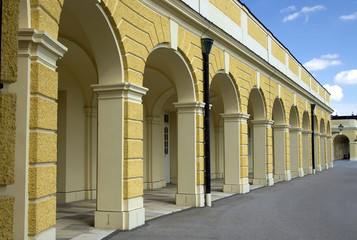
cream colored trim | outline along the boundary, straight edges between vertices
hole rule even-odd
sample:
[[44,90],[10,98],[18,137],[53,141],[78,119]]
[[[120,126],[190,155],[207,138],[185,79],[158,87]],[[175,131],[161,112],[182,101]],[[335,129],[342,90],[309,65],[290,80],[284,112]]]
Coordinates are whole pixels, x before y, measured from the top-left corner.
[[287,130],[292,126],[287,124],[275,125],[276,124],[272,125],[272,128],[279,129],[287,129]]
[[40,62],[45,65],[54,70],[57,70],[56,61],[62,57],[68,49],[49,34],[47,32],[29,28],[30,29],[19,29],[19,57],[27,57],[32,60]]
[[122,98],[128,101],[142,104],[142,96],[145,95],[148,90],[147,88],[136,85],[131,83],[123,82],[121,83],[117,84],[99,85],[101,84],[90,85],[93,89],[93,91],[98,93],[98,99],[115,99]]
[[302,128],[290,128],[289,131],[292,132],[302,132]]
[[170,35],[171,39],[170,46],[172,49],[177,50],[178,42],[178,24],[174,21],[171,19],[170,20]]
[[180,111],[180,113],[191,113],[195,112],[196,113],[202,114],[204,113],[204,109],[205,103],[203,102],[190,102],[186,103],[173,103],[176,109],[177,107]]

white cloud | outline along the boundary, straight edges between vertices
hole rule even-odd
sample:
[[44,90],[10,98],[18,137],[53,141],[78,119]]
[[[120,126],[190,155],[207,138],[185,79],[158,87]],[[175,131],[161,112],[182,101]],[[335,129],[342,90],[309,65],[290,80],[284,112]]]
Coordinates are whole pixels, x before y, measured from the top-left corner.
[[322,5],[317,5],[313,7],[303,7],[301,11],[301,13],[315,12],[320,10],[324,10],[326,8]]
[[337,74],[334,79],[336,83],[345,84],[354,85],[352,84],[357,84],[357,69],[352,69],[354,70],[344,71],[343,71]]
[[332,86],[328,84],[326,84],[325,83],[324,88],[326,88],[329,93],[331,94],[330,99],[334,101],[341,101],[343,97],[343,92],[341,87],[337,85],[332,85]]
[[295,12],[294,14],[289,15],[283,19],[283,22],[291,21],[291,20],[295,19],[300,16],[300,13],[299,12]]
[[[309,19],[309,18],[308,14],[314,12],[325,9],[326,8],[322,5],[315,5],[317,6],[309,7],[303,7],[301,10],[289,15],[285,17],[284,17],[283,21],[285,24],[285,22],[293,20],[297,18],[303,14],[307,15],[306,16],[305,19],[306,23]],[[295,11],[296,8],[294,7],[296,6],[288,6],[290,7],[281,10],[281,12],[284,12]]]
[[321,58],[326,59],[335,59],[339,57],[339,55],[337,54],[325,54],[327,55],[322,55]]
[[345,20],[353,20],[357,19],[357,12],[354,13],[349,15],[344,15],[340,16],[340,19]]
[[314,58],[311,60],[303,64],[309,71],[316,71],[326,69],[327,67],[340,65],[343,63],[340,61],[335,59],[339,57],[338,54],[328,54],[324,55],[319,58]]
[[293,5],[290,6],[279,11],[282,12],[287,12],[296,11],[296,7]]

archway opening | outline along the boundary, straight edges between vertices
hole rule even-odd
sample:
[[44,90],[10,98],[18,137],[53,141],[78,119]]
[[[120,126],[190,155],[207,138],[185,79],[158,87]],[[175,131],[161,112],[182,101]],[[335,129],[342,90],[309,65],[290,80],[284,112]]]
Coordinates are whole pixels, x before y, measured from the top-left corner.
[[[97,126],[97,98],[90,86],[94,84],[111,84],[123,82],[122,70],[123,66],[119,48],[113,29],[108,18],[99,3],[94,1],[80,0],[75,1],[65,0],[63,6],[60,20],[58,40],[67,47],[68,51],[62,59],[58,61],[58,136],[57,147],[58,151],[57,168],[57,238],[68,237],[75,237],[94,226],[94,212],[97,207],[97,181],[97,137],[98,133]],[[67,230],[74,224],[82,226],[83,230],[71,231],[71,236]]]
[[[259,89],[255,88],[252,88],[249,96],[248,105],[248,114],[250,115],[248,121],[248,169],[249,181],[250,185],[262,185],[267,185],[267,170],[266,137],[267,126],[270,124],[265,118],[265,105],[263,96]],[[255,187],[251,186],[251,189]]]
[[303,114],[302,125],[303,130],[302,133],[302,138],[303,158],[303,167],[304,173],[308,173],[311,174],[312,172],[312,165],[310,153],[311,153],[311,137],[310,122],[309,115],[307,111],[306,110]]
[[296,106],[292,106],[290,112],[289,120],[290,128],[290,168],[292,177],[302,176],[304,175],[303,171],[302,164],[300,161],[299,144],[301,136],[301,130],[299,127],[299,117],[298,112]]
[[[192,167],[188,166],[194,164],[196,160],[195,151],[196,144],[195,139],[195,105],[195,94],[193,80],[190,70],[180,53],[165,46],[159,46],[150,53],[146,62],[143,85],[149,89],[147,94],[143,97],[144,111],[144,190],[146,190],[144,196],[144,203],[152,202],[150,190],[165,188],[160,192],[165,193],[163,198],[154,200],[171,204],[180,203],[177,197],[177,195],[193,187],[196,183],[196,166]],[[181,109],[186,109],[186,114],[181,114]],[[186,157],[181,155],[186,153]]]
[[345,135],[336,135],[333,141],[334,151],[334,160],[349,160],[350,158],[350,142],[347,136]]
[[322,169],[326,169],[327,164],[326,161],[326,149],[327,141],[325,129],[325,123],[323,119],[321,119],[320,124],[320,157],[321,167]]
[[276,182],[284,180],[291,180],[290,169],[287,169],[287,161],[286,157],[288,148],[286,145],[286,134],[289,130],[288,125],[285,124],[285,117],[284,108],[281,99],[276,98],[273,105],[273,111],[272,118],[274,122],[273,127],[272,135],[273,149],[273,163],[274,181]]
[[211,171],[211,177],[218,180],[212,181],[213,190],[229,192],[237,192],[239,187],[240,170],[240,166],[239,162],[240,154],[237,148],[239,145],[239,127],[238,114],[239,110],[238,95],[235,85],[229,75],[219,71],[213,78],[210,87],[210,104],[212,105],[210,117],[210,127]]

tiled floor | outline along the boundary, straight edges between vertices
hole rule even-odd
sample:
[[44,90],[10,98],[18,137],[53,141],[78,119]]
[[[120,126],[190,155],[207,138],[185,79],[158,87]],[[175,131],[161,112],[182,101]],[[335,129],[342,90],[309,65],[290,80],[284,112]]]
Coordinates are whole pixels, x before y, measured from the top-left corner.
[[[85,201],[81,201],[64,204],[57,204],[57,222],[56,227],[57,235],[57,239],[62,240],[72,239],[79,240],[94,240],[101,239],[115,231],[116,230],[109,230],[94,228],[94,213],[96,206],[96,200],[87,200]],[[150,190],[144,190],[145,219],[147,220],[186,209],[191,207],[175,205],[175,201],[176,185],[169,184],[165,187],[160,189]],[[223,179],[216,179],[212,181],[212,201],[227,197],[233,194],[222,193]],[[255,189],[262,186],[257,186],[251,185],[251,190]]]

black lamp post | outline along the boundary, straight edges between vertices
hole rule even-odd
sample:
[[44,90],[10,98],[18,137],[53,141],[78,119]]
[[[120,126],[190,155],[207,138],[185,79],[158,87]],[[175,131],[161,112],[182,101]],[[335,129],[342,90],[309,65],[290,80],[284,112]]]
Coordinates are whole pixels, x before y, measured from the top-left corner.
[[315,172],[315,154],[314,133],[315,135],[314,126],[314,110],[316,106],[316,104],[311,104],[311,120],[312,136],[312,164],[313,172]]
[[208,38],[204,38],[200,40],[202,45],[203,65],[203,70],[204,92],[204,100],[205,104],[204,113],[204,129],[205,151],[205,184],[206,202],[206,206],[211,206],[211,180],[210,157],[210,128],[209,115],[210,111],[209,106],[210,108],[209,97],[209,56],[213,43],[213,39]]

